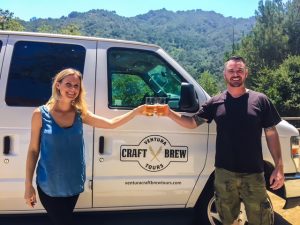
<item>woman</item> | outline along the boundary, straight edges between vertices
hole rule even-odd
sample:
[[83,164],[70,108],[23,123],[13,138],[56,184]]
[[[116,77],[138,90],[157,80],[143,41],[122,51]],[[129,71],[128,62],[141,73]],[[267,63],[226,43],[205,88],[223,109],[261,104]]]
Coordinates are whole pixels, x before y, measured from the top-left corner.
[[34,110],[31,125],[31,137],[28,152],[26,166],[25,195],[26,204],[33,208],[36,203],[36,192],[32,184],[33,174],[40,154],[36,174],[37,188],[40,200],[54,224],[59,225],[64,225],[71,224],[72,214],[80,193],[84,191],[85,172],[83,132],[82,123],[101,128],[115,128],[127,122],[137,115],[141,115],[144,110],[144,106],[140,106],[125,114],[111,119],[107,119],[96,115],[88,111],[85,99],[85,93],[82,82],[82,74],[78,71],[70,68],[61,71],[55,76],[52,88],[52,96],[46,104]]

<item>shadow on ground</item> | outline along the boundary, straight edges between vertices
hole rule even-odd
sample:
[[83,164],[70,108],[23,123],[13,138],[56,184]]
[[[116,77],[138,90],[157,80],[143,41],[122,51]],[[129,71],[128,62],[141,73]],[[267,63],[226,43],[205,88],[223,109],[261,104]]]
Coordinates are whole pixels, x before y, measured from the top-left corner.
[[[75,213],[74,218],[74,225],[154,225],[197,225],[193,223],[193,210],[187,210],[183,211],[181,210],[173,210],[169,211],[160,212],[162,211],[155,212],[151,211],[135,212],[130,211],[118,213],[108,212]],[[51,224],[48,218],[45,214],[37,214],[33,215],[10,215],[0,216],[0,225],[51,225]],[[293,225],[287,221],[279,214],[275,213],[275,225]]]

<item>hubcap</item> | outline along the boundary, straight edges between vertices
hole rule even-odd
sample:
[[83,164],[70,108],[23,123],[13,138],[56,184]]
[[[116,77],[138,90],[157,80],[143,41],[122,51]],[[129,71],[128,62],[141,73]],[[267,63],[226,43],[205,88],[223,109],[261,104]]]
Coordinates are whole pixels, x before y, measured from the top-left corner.
[[[217,211],[215,201],[215,196],[213,196],[209,202],[208,204],[207,211],[208,218],[210,222],[211,225],[222,225],[221,219]],[[246,216],[245,206],[243,202],[241,202],[240,212],[238,217],[234,224],[235,225],[244,225],[248,224],[247,215]],[[270,200],[268,196],[268,201],[269,201],[271,205],[272,215],[272,220],[273,218],[272,225],[274,222],[274,213],[272,205]]]

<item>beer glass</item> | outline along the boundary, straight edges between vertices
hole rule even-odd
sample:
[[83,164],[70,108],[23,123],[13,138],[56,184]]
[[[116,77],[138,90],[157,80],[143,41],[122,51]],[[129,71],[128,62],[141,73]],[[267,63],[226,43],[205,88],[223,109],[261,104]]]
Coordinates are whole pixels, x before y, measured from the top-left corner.
[[297,167],[299,167],[300,161],[300,140],[298,138],[294,138],[296,139],[293,139],[291,145],[292,143],[292,154],[293,160]]
[[166,112],[167,108],[166,101],[166,97],[157,97],[156,100],[156,114],[159,116],[164,115]]
[[156,107],[155,103],[156,99],[155,97],[146,97],[145,102],[145,106],[146,112],[145,112],[147,116],[153,116],[156,111]]

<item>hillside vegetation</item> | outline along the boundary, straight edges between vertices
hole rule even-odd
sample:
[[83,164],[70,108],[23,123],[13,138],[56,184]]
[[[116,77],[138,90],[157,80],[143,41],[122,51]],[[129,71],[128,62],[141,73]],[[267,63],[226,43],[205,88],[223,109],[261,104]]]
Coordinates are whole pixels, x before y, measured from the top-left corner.
[[79,34],[89,36],[103,37],[138,41],[160,45],[181,64],[189,72],[197,79],[202,72],[208,71],[217,77],[220,76],[224,53],[231,50],[233,42],[239,42],[243,36],[250,32],[255,22],[255,18],[244,19],[240,19],[229,17],[225,17],[220,14],[198,10],[172,12],[162,8],[161,10],[151,11],[145,14],[129,18],[120,16],[113,11],[99,10],[91,10],[84,13],[72,12],[66,17],[62,17],[58,19],[39,19],[33,18],[28,22],[23,22],[25,30],[34,32],[43,31],[60,33],[61,29],[73,25],[74,31],[77,29]]

